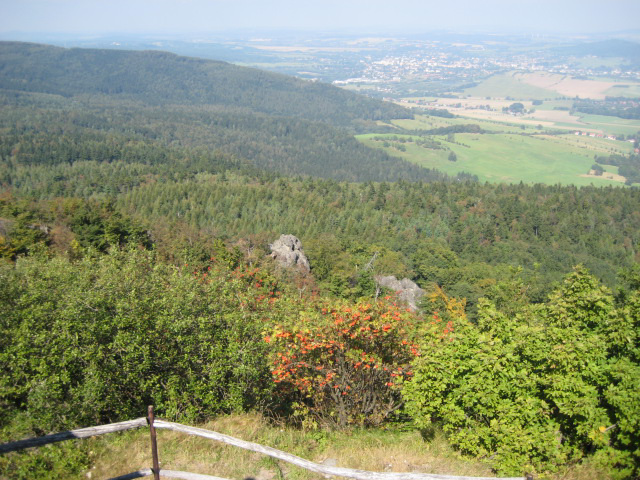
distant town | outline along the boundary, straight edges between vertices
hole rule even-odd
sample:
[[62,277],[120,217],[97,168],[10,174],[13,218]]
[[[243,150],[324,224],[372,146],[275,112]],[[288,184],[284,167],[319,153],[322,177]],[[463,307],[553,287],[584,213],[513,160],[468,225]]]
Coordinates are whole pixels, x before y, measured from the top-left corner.
[[361,84],[384,85],[379,91],[389,93],[394,93],[393,84],[403,84],[413,81],[467,81],[472,82],[498,73],[511,71],[530,72],[545,72],[573,76],[579,78],[606,77],[629,81],[640,81],[640,64],[636,63],[615,62],[615,57],[597,57],[593,55],[578,55],[578,51],[547,47],[525,52],[519,51],[506,51],[493,45],[432,42],[422,44],[404,45],[402,54],[389,54],[381,57],[374,55],[364,55],[359,61],[360,70],[356,76],[332,81],[336,85],[346,85]]

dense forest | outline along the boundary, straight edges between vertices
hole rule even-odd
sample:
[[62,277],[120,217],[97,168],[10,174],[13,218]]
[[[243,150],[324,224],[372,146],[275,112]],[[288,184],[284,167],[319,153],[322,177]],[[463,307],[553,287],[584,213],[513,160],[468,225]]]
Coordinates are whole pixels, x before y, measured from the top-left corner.
[[53,94],[67,98],[90,95],[100,95],[152,105],[216,105],[258,113],[345,125],[360,121],[376,121],[411,117],[410,112],[403,108],[354,94],[322,83],[305,81],[277,74],[216,61],[177,56],[167,52],[71,49],[15,42],[0,42],[0,88],[4,90]]
[[4,131],[0,140],[0,153],[5,158],[12,156],[21,164],[38,164],[51,165],[74,162],[79,159],[106,162],[117,160],[150,164],[166,163],[168,158],[188,160],[192,169],[194,161],[201,170],[208,171],[216,161],[210,159],[212,152],[228,154],[246,164],[290,175],[304,174],[352,181],[412,179],[434,180],[447,178],[444,174],[419,167],[363,145],[342,129],[325,124],[297,119],[242,112],[215,106],[185,107],[144,107],[104,105],[99,107],[74,108],[43,107],[34,99],[28,107],[14,106],[5,98],[2,126]]
[[[69,50],[27,44],[3,44],[0,49],[0,369],[0,441],[139,416],[152,403],[161,417],[195,423],[225,412],[255,410],[303,428],[344,428],[402,425],[424,432],[443,431],[461,453],[485,460],[499,474],[553,474],[585,460],[609,478],[633,478],[640,474],[640,267],[640,190],[632,188],[481,184],[463,173],[455,178],[414,166],[358,144],[352,134],[362,128],[381,129],[373,120],[408,115],[407,111],[325,86],[223,64],[160,53]],[[88,450],[61,446],[42,453],[30,452],[0,458],[0,474],[12,478],[79,476],[89,461]],[[282,268],[269,256],[271,243],[284,232],[298,236],[311,263],[310,271]],[[426,292],[416,312],[375,282],[379,274],[414,280]]]

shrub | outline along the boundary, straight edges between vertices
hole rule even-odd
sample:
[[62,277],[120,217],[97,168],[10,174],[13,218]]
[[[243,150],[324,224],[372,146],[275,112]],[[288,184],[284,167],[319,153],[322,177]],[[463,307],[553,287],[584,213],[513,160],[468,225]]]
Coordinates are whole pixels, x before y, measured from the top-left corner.
[[581,267],[577,267],[543,305],[509,306],[506,313],[487,300],[479,301],[477,325],[460,320],[448,342],[428,334],[420,344],[425,355],[414,361],[415,378],[403,388],[408,410],[420,428],[429,428],[434,421],[440,423],[454,446],[466,453],[486,458],[500,474],[550,471],[595,451],[598,463],[605,463],[618,478],[629,478],[638,473],[638,458],[640,403],[637,394],[640,372],[637,353],[638,335],[637,291],[622,310],[616,310],[612,295]]
[[15,265],[0,265],[0,311],[3,315],[0,324],[0,367],[4,373],[0,378],[0,413],[10,417],[16,412],[26,412],[35,432],[40,433],[133,418],[143,415],[148,404],[154,404],[160,416],[193,421],[223,411],[241,410],[261,405],[268,401],[271,387],[265,345],[261,338],[262,320],[270,300],[256,285],[256,273],[246,279],[242,273],[214,264],[205,272],[192,272],[188,266],[179,268],[158,262],[153,252],[131,249],[126,251],[112,250],[108,255],[88,256],[76,262],[58,257],[50,259],[43,256],[20,258]]
[[386,300],[372,303],[362,302],[352,305],[335,303],[315,304],[307,311],[301,313],[295,324],[276,326],[264,339],[272,345],[273,379],[282,394],[293,393],[297,401],[297,415],[302,416],[306,425],[328,424],[343,427],[350,425],[379,425],[401,407],[400,387],[405,379],[411,376],[409,361],[420,354],[417,345],[411,341],[409,333],[415,328],[415,317],[408,311]]

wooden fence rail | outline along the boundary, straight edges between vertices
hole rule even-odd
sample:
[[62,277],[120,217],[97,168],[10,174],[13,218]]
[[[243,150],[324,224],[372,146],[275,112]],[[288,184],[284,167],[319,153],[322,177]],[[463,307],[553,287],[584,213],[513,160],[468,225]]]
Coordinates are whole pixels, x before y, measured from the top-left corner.
[[124,431],[147,426],[147,420],[144,416],[133,420],[122,422],[73,430],[8,443],[0,444],[0,454],[2,454],[27,448],[41,446],[66,440],[92,437],[120,431]]
[[[360,480],[477,480],[496,480],[496,477],[477,477],[459,476],[418,473],[376,472],[321,465],[274,448],[242,440],[229,436],[201,428],[185,426],[180,424],[159,420],[155,422],[156,429],[167,429],[214,440],[247,450],[270,456],[308,470],[325,475],[345,477]],[[508,477],[501,480],[524,480],[526,477]]]
[[[111,480],[129,480],[153,475],[157,479],[161,476],[167,478],[174,478],[186,480],[227,480],[207,475],[159,469],[157,455],[155,435],[155,429],[165,429],[180,432],[213,440],[243,449],[263,454],[319,474],[349,478],[357,480],[496,480],[496,477],[476,477],[419,473],[375,472],[322,465],[274,448],[246,441],[205,429],[154,419],[152,407],[149,407],[149,417],[105,425],[85,428],[2,444],[0,444],[0,454],[72,439],[85,438],[100,435],[150,426],[152,450],[154,468],[141,470],[110,479]],[[534,480],[530,474],[525,477],[501,477],[501,480]]]

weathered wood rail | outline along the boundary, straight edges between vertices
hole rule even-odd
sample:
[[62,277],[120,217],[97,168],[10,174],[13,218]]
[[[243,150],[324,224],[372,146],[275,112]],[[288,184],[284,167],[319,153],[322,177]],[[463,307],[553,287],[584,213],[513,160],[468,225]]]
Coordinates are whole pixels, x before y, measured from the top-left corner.
[[105,425],[85,428],[37,437],[8,443],[0,444],[0,454],[1,454],[33,447],[43,446],[49,444],[67,440],[86,438],[143,427],[148,425],[146,417],[142,417],[133,420]]
[[[154,419],[153,408],[149,406],[149,416],[123,422],[85,428],[6,443],[0,445],[0,454],[49,444],[72,439],[80,439],[149,426],[153,461],[153,468],[143,469],[110,479],[111,480],[127,480],[151,476],[157,480],[161,477],[188,480],[227,480],[215,476],[160,469],[158,459],[155,429],[166,429],[213,440],[243,449],[263,454],[325,476],[336,476],[360,480],[496,480],[496,477],[476,477],[419,473],[377,472],[322,465],[274,448],[246,441],[205,429]],[[499,477],[503,480],[533,480],[533,476],[528,475],[524,477]]]

